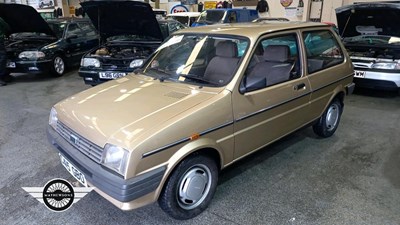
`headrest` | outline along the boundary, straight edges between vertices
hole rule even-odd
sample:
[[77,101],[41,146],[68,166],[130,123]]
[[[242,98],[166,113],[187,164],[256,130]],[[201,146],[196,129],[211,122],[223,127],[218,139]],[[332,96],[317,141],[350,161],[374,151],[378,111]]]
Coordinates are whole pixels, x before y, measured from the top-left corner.
[[226,57],[236,57],[237,55],[237,46],[234,42],[230,41],[221,41],[223,42],[219,42],[216,47],[216,54],[217,56]]
[[264,50],[264,55],[263,53],[264,60],[274,62],[287,62],[289,58],[290,52],[289,46],[285,45],[268,45]]

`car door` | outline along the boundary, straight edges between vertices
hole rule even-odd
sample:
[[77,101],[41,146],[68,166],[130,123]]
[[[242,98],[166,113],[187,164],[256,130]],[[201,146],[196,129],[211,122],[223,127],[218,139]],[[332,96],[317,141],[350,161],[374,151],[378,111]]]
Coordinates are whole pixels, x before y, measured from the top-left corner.
[[[312,88],[312,93],[310,103],[311,108],[310,112],[310,116],[317,118],[322,114],[326,106],[334,95],[339,82],[346,82],[343,78],[343,74],[345,74],[352,70],[345,62],[344,54],[338,40],[330,29],[316,29],[304,30],[302,33],[302,37],[306,54],[305,58],[307,67],[305,68],[308,79],[309,78]],[[346,77],[351,76],[349,73]]]
[[307,77],[304,75],[303,68],[301,64],[303,55],[300,46],[299,32],[292,31],[261,38],[257,43],[242,80],[238,91],[234,91],[232,95],[233,101],[234,124],[235,130],[235,158],[238,158],[262,147],[301,127],[309,121],[309,116],[310,84]]
[[67,28],[65,36],[65,41],[66,45],[65,49],[66,49],[65,55],[68,61],[68,62],[73,64],[79,62],[84,50],[82,50],[83,46],[82,47],[82,43],[85,39],[85,35],[82,30],[78,25],[77,23],[70,23]]

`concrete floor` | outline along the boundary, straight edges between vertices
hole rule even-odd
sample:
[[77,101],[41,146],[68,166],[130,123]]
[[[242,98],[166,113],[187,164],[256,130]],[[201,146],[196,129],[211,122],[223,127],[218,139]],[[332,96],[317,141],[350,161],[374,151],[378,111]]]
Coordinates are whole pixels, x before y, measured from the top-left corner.
[[134,211],[124,212],[118,209],[94,192],[90,193],[67,211],[60,213],[51,212],[21,188],[42,186],[51,179],[59,177],[73,180],[68,172],[62,167],[57,153],[47,142],[45,131],[48,121],[48,113],[53,104],[72,94],[88,88],[78,76],[75,70],[60,78],[48,78],[44,76],[17,76],[14,83],[0,89],[0,224],[149,224],[153,225],[158,224],[279,224],[347,224],[351,225],[364,224],[400,224],[400,96],[389,93],[362,91],[346,98],[345,109],[339,128],[333,137],[326,139],[317,138],[310,127],[303,129],[226,169],[221,175],[216,194],[210,206],[204,213],[192,220],[186,221],[177,221],[170,218],[155,204]]

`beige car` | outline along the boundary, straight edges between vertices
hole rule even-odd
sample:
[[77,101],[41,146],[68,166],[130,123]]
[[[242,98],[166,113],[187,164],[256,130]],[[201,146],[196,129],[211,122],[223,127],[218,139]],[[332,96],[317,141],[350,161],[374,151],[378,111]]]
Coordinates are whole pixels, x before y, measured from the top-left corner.
[[337,35],[327,25],[318,23],[275,23],[267,24],[249,23],[245,24],[207,26],[182,30],[175,33],[154,52],[140,70],[125,77],[105,83],[70,97],[56,104],[51,110],[48,131],[50,142],[58,149],[62,163],[84,186],[93,186],[98,193],[122,210],[132,210],[158,201],[161,208],[175,219],[188,219],[196,216],[207,208],[215,192],[220,171],[240,159],[307,125],[312,125],[316,134],[325,138],[333,135],[339,124],[344,98],[354,90],[352,64]]

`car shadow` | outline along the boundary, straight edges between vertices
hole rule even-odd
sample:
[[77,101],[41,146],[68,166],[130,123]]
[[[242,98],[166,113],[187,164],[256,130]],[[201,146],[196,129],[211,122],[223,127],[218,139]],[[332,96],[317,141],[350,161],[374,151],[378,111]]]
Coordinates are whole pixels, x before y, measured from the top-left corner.
[[15,83],[30,83],[47,81],[63,77],[67,77],[77,73],[77,68],[71,68],[66,71],[64,75],[60,77],[56,77],[48,73],[35,74],[23,73],[13,73],[11,74],[12,78],[10,82],[9,81],[10,84]]
[[366,88],[356,87],[354,91],[354,94],[366,96],[370,97],[383,98],[395,98],[399,96],[400,94],[400,90],[398,91],[379,90],[375,89],[370,89]]
[[222,170],[219,177],[218,185],[222,184],[237,176],[253,167],[258,165],[269,159],[275,155],[279,153],[284,151],[297,143],[302,141],[307,138],[317,139],[317,135],[315,135],[310,127],[307,126],[302,128],[263,148],[243,158],[236,162],[232,165]]

